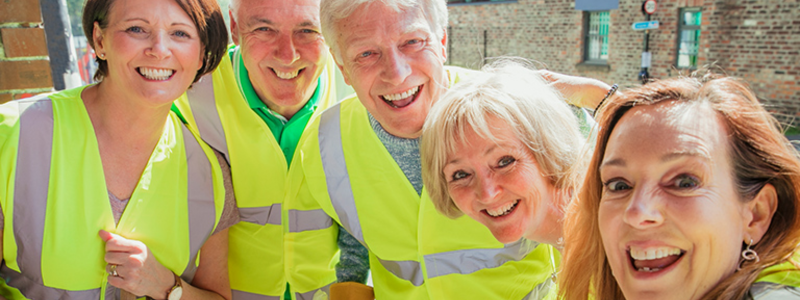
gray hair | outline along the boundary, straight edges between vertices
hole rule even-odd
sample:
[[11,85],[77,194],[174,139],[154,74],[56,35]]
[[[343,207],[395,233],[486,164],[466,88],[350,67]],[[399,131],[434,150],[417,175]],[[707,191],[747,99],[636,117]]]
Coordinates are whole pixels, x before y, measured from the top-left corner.
[[397,12],[401,12],[410,9],[421,9],[432,31],[440,41],[445,36],[448,19],[448,13],[446,4],[446,0],[321,0],[320,7],[320,18],[322,34],[338,63],[342,61],[340,51],[338,47],[338,34],[336,31],[336,26],[337,22],[352,15],[354,11],[363,5],[370,5],[379,2],[391,8]]
[[[483,68],[482,72],[457,84],[433,105],[424,124],[420,147],[423,181],[431,199],[439,212],[452,218],[459,217],[463,213],[458,209],[449,194],[443,169],[448,160],[448,154],[457,152],[467,133],[473,131],[480,137],[497,142],[489,125],[489,119],[494,118],[505,121],[514,136],[525,144],[538,164],[544,176],[558,189],[571,189],[578,180],[573,168],[578,166],[585,138],[580,134],[578,119],[556,91],[550,87],[540,75],[519,60],[499,60]],[[560,203],[559,207],[567,203]]]

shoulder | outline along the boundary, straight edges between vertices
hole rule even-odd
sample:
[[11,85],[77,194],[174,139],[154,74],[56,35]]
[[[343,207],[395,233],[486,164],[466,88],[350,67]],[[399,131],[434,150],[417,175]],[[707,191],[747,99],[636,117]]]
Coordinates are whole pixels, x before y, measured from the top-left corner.
[[755,300],[766,300],[789,299],[800,299],[800,289],[797,287],[768,282],[756,282],[751,287],[748,294]]

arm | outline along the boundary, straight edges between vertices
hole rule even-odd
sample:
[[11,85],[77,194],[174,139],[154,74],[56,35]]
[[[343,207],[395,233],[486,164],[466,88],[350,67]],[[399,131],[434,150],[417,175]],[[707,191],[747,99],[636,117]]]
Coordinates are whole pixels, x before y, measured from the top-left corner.
[[611,86],[601,81],[595,79],[575,76],[566,75],[545,70],[540,70],[539,73],[552,87],[559,91],[568,103],[583,108],[594,109],[605,96],[608,92]]
[[[116,270],[119,276],[109,276],[109,284],[136,295],[145,295],[157,299],[166,299],[167,293],[175,283],[173,273],[157,261],[144,243],[134,240],[130,240],[114,234],[101,230],[98,235],[106,242],[106,250],[105,261],[110,265],[117,265]],[[230,292],[227,269],[227,229],[212,235],[201,249],[200,262],[194,281],[195,287],[182,281],[183,294],[182,299],[230,299]]]

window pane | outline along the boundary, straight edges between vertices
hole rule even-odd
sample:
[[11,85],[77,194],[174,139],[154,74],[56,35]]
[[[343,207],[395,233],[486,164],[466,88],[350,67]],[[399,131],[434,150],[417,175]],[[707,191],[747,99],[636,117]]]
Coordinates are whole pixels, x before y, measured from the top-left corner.
[[605,11],[601,12],[591,12],[589,15],[589,25],[587,29],[589,31],[586,33],[587,39],[586,47],[587,60],[607,60],[608,56],[608,37],[610,21],[610,17],[609,12]]
[[702,12],[698,11],[687,11],[683,13],[683,24],[681,25],[692,26],[700,26],[701,22]]
[[697,67],[697,59],[699,51],[700,32],[699,28],[702,22],[702,12],[697,8],[687,8],[681,10],[681,22],[679,25],[678,52],[676,65],[680,68],[693,68]]

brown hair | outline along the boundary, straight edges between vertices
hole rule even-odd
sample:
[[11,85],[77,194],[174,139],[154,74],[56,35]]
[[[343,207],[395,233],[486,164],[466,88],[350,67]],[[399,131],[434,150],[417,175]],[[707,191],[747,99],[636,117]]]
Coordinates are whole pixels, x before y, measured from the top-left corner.
[[[193,82],[197,81],[202,76],[213,71],[224,57],[227,49],[228,35],[226,26],[219,6],[215,0],[174,0],[192,20],[197,29],[201,43],[205,52],[202,66],[198,71]],[[95,49],[95,43],[93,33],[94,23],[98,22],[100,28],[105,29],[108,25],[108,14],[115,0],[87,0],[83,11],[82,22],[84,33],[90,45]],[[108,66],[107,61],[97,58],[98,68],[94,76],[94,80],[101,81],[108,73]]]
[[618,121],[632,106],[649,105],[671,100],[708,104],[723,120],[729,133],[728,149],[738,193],[742,201],[751,201],[766,183],[774,186],[778,196],[778,208],[772,218],[767,232],[754,248],[761,258],[759,262],[743,264],[742,269],[723,279],[704,295],[703,299],[741,299],[764,269],[790,260],[800,241],[800,205],[796,204],[800,197],[800,164],[796,152],[786,138],[780,133],[778,123],[760,104],[753,93],[746,84],[738,80],[708,73],[701,77],[671,79],[653,82],[613,97],[600,109],[598,123],[600,128],[594,153],[577,199],[571,203],[565,223],[565,247],[559,285],[560,294],[567,300],[579,299],[584,300],[592,293],[595,299],[624,299],[623,295],[613,275],[604,251],[598,224],[598,211],[603,186],[598,172],[611,133]]

